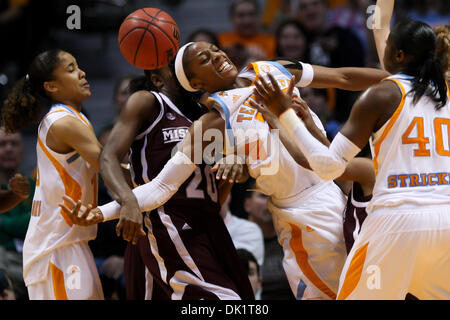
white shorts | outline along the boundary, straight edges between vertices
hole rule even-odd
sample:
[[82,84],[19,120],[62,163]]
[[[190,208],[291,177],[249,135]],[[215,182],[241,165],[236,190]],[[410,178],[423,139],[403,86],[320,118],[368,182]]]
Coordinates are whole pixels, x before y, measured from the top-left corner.
[[364,223],[345,264],[341,277],[338,299],[363,299],[404,300],[407,294],[411,294],[419,299],[450,299],[450,208],[442,206],[427,207],[418,211],[417,207],[413,210],[380,209],[368,215]]
[[[80,242],[67,245],[54,250],[50,253],[48,270],[46,278],[42,281],[32,283],[27,286],[30,300],[104,300],[102,287],[96,266],[90,249],[87,242]],[[29,273],[33,272],[31,266]]]
[[297,299],[335,299],[338,289],[339,279],[346,257],[346,252],[343,234],[343,214],[347,199],[341,190],[332,182],[323,182],[303,192],[299,198],[285,206],[281,203],[277,203],[273,200],[268,200],[268,207],[273,215],[274,226],[278,236],[278,240],[284,251],[283,265],[292,290]]

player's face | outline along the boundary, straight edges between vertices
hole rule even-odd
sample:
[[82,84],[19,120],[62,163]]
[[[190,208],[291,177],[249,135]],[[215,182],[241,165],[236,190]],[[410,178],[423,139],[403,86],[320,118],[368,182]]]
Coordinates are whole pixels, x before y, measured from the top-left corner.
[[282,57],[288,57],[300,60],[302,59],[306,49],[306,40],[304,35],[295,25],[291,24],[290,25],[286,25],[283,29],[280,34],[279,41],[279,45]]
[[60,62],[57,68],[53,72],[54,79],[47,88],[50,90],[50,94],[55,101],[69,101],[80,105],[83,101],[91,96],[90,86],[86,79],[86,75],[84,71],[80,69],[75,58],[70,53],[62,52],[59,55]]
[[0,169],[9,171],[14,170],[15,171],[19,169],[22,159],[23,153],[23,147],[21,135],[19,133],[13,134],[6,134],[3,129],[0,129]]
[[194,88],[206,91],[212,93],[218,91],[231,89],[238,75],[238,71],[236,67],[225,53],[217,48],[215,45],[205,42],[199,42],[193,44],[189,49],[187,58],[188,64],[187,68],[193,76],[191,77],[190,82]]

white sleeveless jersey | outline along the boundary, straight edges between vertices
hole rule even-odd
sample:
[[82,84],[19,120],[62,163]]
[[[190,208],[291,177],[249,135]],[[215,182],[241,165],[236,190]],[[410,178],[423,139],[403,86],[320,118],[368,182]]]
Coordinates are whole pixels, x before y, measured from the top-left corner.
[[[313,172],[298,165],[281,142],[278,134],[270,130],[269,126],[260,113],[250,105],[249,100],[254,99],[253,92],[255,88],[253,84],[247,87],[219,92],[211,95],[209,99],[214,100],[219,105],[217,109],[225,120],[227,133],[230,138],[234,137],[237,142],[235,146],[238,150],[245,145],[248,165],[250,175],[256,179],[256,186],[259,191],[280,201],[287,199],[299,194],[304,190],[323,181]],[[277,81],[281,89],[285,91],[289,85],[292,75],[289,71],[277,62],[267,61],[261,61],[252,63],[240,72],[239,77],[254,81],[257,75],[263,76],[264,80],[269,83],[268,73],[272,74]],[[316,115],[310,110],[316,124],[325,134],[322,124]],[[294,95],[300,96],[298,89],[294,87]]]
[[424,205],[443,204],[450,204],[450,102],[439,110],[435,109],[436,103],[429,97],[425,95],[414,105],[413,101],[414,93],[410,92],[412,88],[411,77],[406,75],[398,74],[385,79],[395,82],[402,92],[402,100],[393,115],[385,125],[374,134],[371,140],[371,145],[376,176],[376,181],[373,192],[373,197],[367,209],[368,213],[382,207],[411,208]]
[[23,248],[24,272],[25,283],[32,283],[43,279],[48,266],[48,262],[40,263],[41,267],[33,268],[33,272],[29,272],[30,266],[51,251],[62,246],[76,242],[90,240],[96,237],[97,225],[86,227],[73,225],[70,220],[62,211],[58,205],[63,201],[63,195],[68,195],[76,201],[81,200],[84,205],[91,204],[96,207],[97,197],[97,172],[75,151],[65,154],[56,153],[46,145],[47,133],[53,123],[62,118],[68,116],[74,117],[93,130],[91,124],[85,116],[69,106],[58,104],[53,106],[40,123],[38,130],[37,143],[37,178],[31,216]]

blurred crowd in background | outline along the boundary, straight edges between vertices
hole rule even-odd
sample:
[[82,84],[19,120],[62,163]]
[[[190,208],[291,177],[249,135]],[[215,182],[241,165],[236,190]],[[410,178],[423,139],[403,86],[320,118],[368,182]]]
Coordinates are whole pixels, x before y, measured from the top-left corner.
[[[59,48],[72,52],[91,84],[92,96],[84,107],[85,114],[90,118],[102,144],[106,143],[115,118],[128,99],[128,83],[135,76],[141,75],[142,71],[130,66],[120,55],[116,38],[120,24],[128,14],[141,7],[158,7],[169,13],[177,22],[181,32],[181,44],[191,41],[206,41],[214,43],[228,54],[239,69],[251,62],[279,57],[287,57],[314,64],[332,67],[379,67],[371,28],[375,1],[363,0],[164,0],[157,1],[129,0],[0,0],[0,108],[14,82],[25,75],[31,59],[39,53],[51,48]],[[277,241],[270,214],[267,209],[265,196],[247,191],[251,182],[234,186],[230,200],[223,209],[223,215],[233,239],[237,218],[252,222],[254,239],[244,239],[240,248],[235,244],[254,281],[258,298],[266,299],[293,299],[282,266],[282,250]],[[31,207],[32,189],[30,198],[10,212],[0,215],[0,298],[28,299],[21,275],[21,244],[25,236]],[[126,243],[114,235],[115,222],[100,227],[98,237],[91,245],[101,276],[106,298],[124,300],[123,254]],[[18,171],[32,178],[35,165],[36,126],[12,137],[0,130],[0,182],[4,188],[9,178]],[[328,135],[332,139],[348,116],[352,106],[360,92],[303,88],[301,92],[302,97],[323,122]],[[450,24],[450,0],[396,0],[392,23],[408,18],[424,21],[433,27]],[[66,23],[69,15],[67,8],[74,4],[81,8],[81,30],[68,30]],[[110,201],[110,197],[104,185],[99,192],[99,204]],[[258,248],[247,244],[259,240]]]

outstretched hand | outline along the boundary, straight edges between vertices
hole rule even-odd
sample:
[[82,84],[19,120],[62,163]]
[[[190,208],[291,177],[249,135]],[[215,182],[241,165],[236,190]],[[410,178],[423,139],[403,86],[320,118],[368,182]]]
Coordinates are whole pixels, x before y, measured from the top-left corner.
[[257,101],[261,103],[278,117],[285,111],[292,106],[292,101],[293,91],[296,83],[295,76],[292,77],[285,93],[280,88],[277,82],[273,76],[269,72],[268,74],[271,84],[270,85],[266,82],[263,77],[257,76],[255,83],[255,87],[254,94]]
[[90,203],[87,207],[81,204],[81,201],[75,202],[70,196],[63,195],[64,202],[59,204],[59,205],[63,211],[72,222],[74,224],[82,226],[88,226],[100,223],[104,220],[103,215],[98,208],[92,208],[92,205]]

